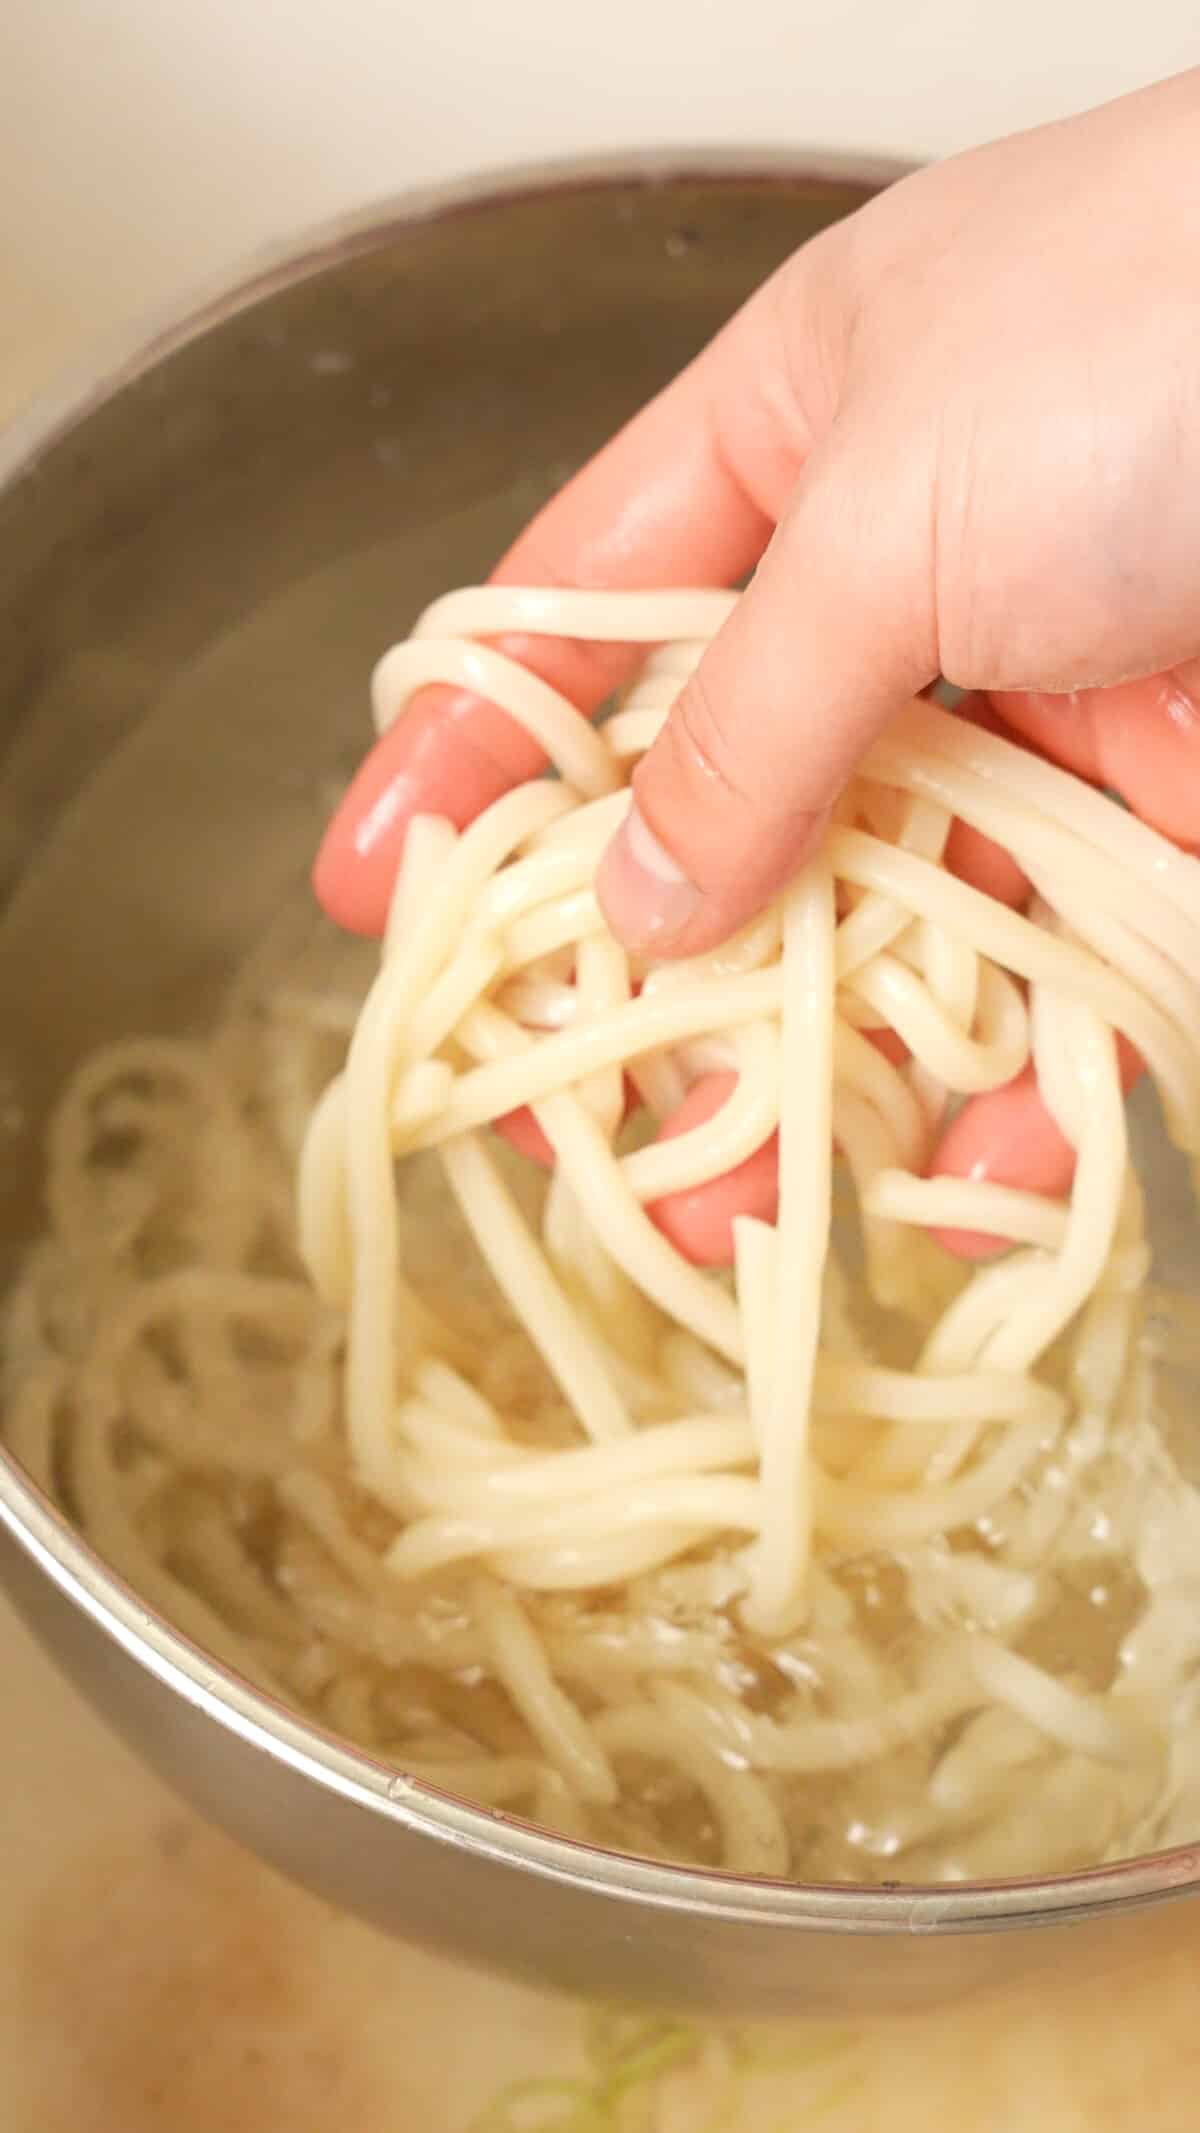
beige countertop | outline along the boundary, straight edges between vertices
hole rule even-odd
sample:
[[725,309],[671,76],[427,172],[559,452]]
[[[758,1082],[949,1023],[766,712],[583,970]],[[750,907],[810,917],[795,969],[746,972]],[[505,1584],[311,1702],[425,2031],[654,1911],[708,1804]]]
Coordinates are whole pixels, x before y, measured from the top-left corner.
[[[199,1822],[117,1746],[51,1670],[12,1617],[0,1609],[5,1728],[0,1774],[0,2118],[5,2133],[466,2133],[473,2117],[508,2080],[578,2071],[582,2020],[572,2007],[390,1943],[290,1886]],[[1061,1979],[999,2003],[859,2029],[835,2066],[747,2081],[730,2133],[1196,2133],[1200,2068],[1194,1916],[1190,1905],[1173,1912],[1166,1944],[1117,1984],[1075,1971],[1064,1939]],[[712,2054],[663,2086],[654,2133],[702,2133],[713,2090]]]

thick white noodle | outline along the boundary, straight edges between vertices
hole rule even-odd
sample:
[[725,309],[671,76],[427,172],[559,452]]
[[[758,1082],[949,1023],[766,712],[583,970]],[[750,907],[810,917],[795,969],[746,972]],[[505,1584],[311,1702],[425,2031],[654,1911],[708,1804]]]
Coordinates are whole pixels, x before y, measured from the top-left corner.
[[[1117,1033],[1144,1057],[1180,1149],[1200,1158],[1200,867],[1098,792],[923,701],[899,717],[840,800],[822,848],[777,904],[721,949],[674,964],[630,959],[604,928],[594,877],[636,767],[736,596],[692,589],[614,593],[485,587],[440,599],[375,670],[375,716],[386,726],[430,680],[481,690],[534,738],[557,773],[519,785],[463,832],[430,817],[411,824],[376,977],[361,1008],[295,986],[268,1003],[256,1067],[228,1029],[211,1048],[137,1039],[85,1061],[56,1111],[48,1153],[49,1239],[32,1254],[7,1314],[9,1441],[147,1598],[224,1658],[429,1781],[597,1841],[670,1848],[655,1801],[674,1800],[726,1869],[774,1875],[813,1866],[796,1833],[827,1814],[809,1783],[835,1773],[845,1790],[832,1871],[904,1857],[906,1874],[1041,1870],[1183,1813],[1183,1770],[1200,1767],[1199,1505],[1157,1428],[1137,1316],[1148,1258],[1122,1103]],[[1042,1099],[1075,1153],[1074,1183],[1061,1201],[983,1179],[926,1176],[940,1120],[962,1098],[1003,1086],[1032,1062]],[[732,1220],[732,1269],[685,1259],[659,1203],[699,1194],[778,1137],[778,1214]],[[613,717],[598,724],[489,640],[532,635],[646,648]],[[1145,1597],[1092,1675],[1050,1669],[1061,1550],[1071,1590]],[[942,858],[956,816],[1012,849],[1037,893],[1018,913],[951,876]],[[541,1186],[485,1130],[527,1106],[554,1163]],[[1011,1249],[976,1269],[949,1260],[928,1228],[982,1231]],[[311,1112],[299,1173],[300,1279],[280,1178],[303,1113]],[[702,1124],[653,1138],[696,1084],[716,1075]],[[1039,1833],[1041,1799],[1061,1803],[1057,1831]],[[882,1778],[902,1796],[879,1827]],[[430,1214],[432,1177],[458,1212]]]
[[[375,672],[376,714],[386,723],[431,678],[486,693],[539,741],[571,784],[519,787],[460,838],[422,826],[402,877],[380,977],[359,1021],[344,1082],[316,1113],[302,1176],[302,1237],[324,1294],[351,1302],[348,1421],[361,1479],[386,1501],[426,1511],[389,1554],[397,1572],[472,1553],[462,1516],[436,1540],[440,1488],[429,1446],[404,1438],[405,1401],[426,1358],[407,1324],[396,1253],[388,1156],[437,1145],[462,1212],[511,1309],[539,1349],[597,1457],[650,1420],[639,1409],[656,1322],[745,1370],[759,1488],[746,1615],[760,1630],[802,1614],[812,1533],[886,1546],[977,1516],[1031,1459],[1041,1438],[1031,1422],[970,1464],[976,1439],[997,1419],[982,1386],[998,1373],[1030,1392],[1001,1404],[1015,1424],[1042,1390],[1027,1374],[1097,1288],[1112,1252],[1126,1175],[1123,1118],[1111,1030],[1123,1029],[1156,1072],[1174,1132],[1193,1155],[1200,1146],[1200,870],[1068,777],[1039,767],[1032,788],[1019,752],[922,703],[877,746],[866,776],[841,804],[825,848],[781,906],[727,949],[686,964],[633,969],[603,929],[591,882],[636,756],[732,603],[725,593],[580,594],[489,587],[440,600]],[[835,1129],[861,1196],[869,1278],[882,1302],[911,1308],[913,1225],[969,1227],[1037,1249],[977,1274],[928,1339],[911,1381],[952,1372],[963,1390],[927,1476],[899,1418],[933,1410],[882,1398],[871,1416],[885,1436],[825,1473],[808,1425],[825,1371],[820,1332]],[[930,1123],[948,1099],[1002,1086],[1032,1055],[1023,985],[1032,983],[1044,1031],[1038,1069],[1075,1093],[1079,1154],[1077,1183],[1067,1206],[984,1182],[922,1178]],[[779,1130],[779,1210],[775,1228],[738,1224],[736,1288],[685,1261],[644,1211],[665,1194],[696,1190],[744,1160]],[[591,727],[557,691],[476,638],[509,632],[656,645],[612,726]],[[747,1527],[743,1480],[702,1482],[700,1467],[622,1504],[599,1472],[583,1517],[547,1486],[548,1528],[600,1547],[600,1507],[611,1506],[610,1542],[642,1526],[659,1503],[664,1551],[693,1542],[699,1505],[712,1501],[712,1529]],[[954,813],[1005,841],[1035,871],[1045,899],[1028,917],[1005,909],[948,875],[939,862]],[[477,1129],[528,1104],[558,1166],[540,1242],[504,1185]],[[713,1067],[733,1072],[729,1090],[705,1125],[626,1154],[615,1146],[624,1069],[658,1112]],[[477,1523],[477,1557],[519,1556],[528,1575],[537,1538],[525,1516]],[[912,1056],[907,1070],[882,1057],[856,1023],[893,1030]],[[1113,848],[1138,873],[1140,902],[1110,863]],[[1077,921],[1082,899],[1093,916],[1065,938],[1052,913]]]
[[814,859],[785,902],[780,1077],[786,1097],[781,1105],[779,1152],[780,1197],[773,1258],[772,1341],[769,1365],[764,1364],[765,1396],[762,1428],[758,1429],[761,1492],[761,1536],[754,1554],[748,1617],[761,1627],[788,1620],[801,1598],[811,1541],[812,1511],[808,1433],[819,1330],[821,1289],[830,1226],[834,1049],[833,881],[826,859]]

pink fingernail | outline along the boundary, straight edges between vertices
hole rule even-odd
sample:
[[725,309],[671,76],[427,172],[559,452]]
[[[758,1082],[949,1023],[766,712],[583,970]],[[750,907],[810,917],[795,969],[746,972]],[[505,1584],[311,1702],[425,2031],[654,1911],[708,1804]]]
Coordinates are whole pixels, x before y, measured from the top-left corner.
[[643,818],[635,802],[631,804],[625,822],[608,847],[597,875],[597,888],[603,910],[614,932],[629,946],[644,950],[666,949],[684,930],[700,908],[701,894]]

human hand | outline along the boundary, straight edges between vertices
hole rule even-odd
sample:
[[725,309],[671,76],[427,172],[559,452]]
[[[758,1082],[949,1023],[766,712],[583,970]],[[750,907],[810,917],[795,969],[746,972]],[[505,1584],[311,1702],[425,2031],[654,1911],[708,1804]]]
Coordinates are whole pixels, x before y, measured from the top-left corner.
[[[611,923],[628,944],[665,956],[697,952],[733,931],[797,869],[863,748],[895,709],[940,672],[978,692],[973,707],[1121,796],[1165,833],[1191,843],[1200,818],[1200,618],[1193,585],[1200,554],[1200,387],[1193,359],[1200,317],[1200,201],[1191,182],[1200,82],[1195,73],[1097,112],[954,160],[905,181],[795,255],[681,376],[539,515],[495,573],[500,582],[622,586],[733,582],[757,566],[752,583],[634,778],[635,813],[606,856],[598,885]],[[429,692],[368,759],[328,834],[315,878],[326,909],[358,930],[379,931],[410,816],[442,812],[461,824],[540,763],[531,742],[496,708],[444,689]],[[1073,1160],[1027,1077],[963,1107],[933,1166],[1056,1194],[1068,1188]],[[771,1149],[659,1219],[691,1257],[723,1257],[732,1211],[770,1211]],[[629,668],[620,650],[509,640],[504,644],[586,708],[595,708]],[[1014,903],[1026,890],[1011,861],[959,826],[949,857],[958,870]],[[685,1124],[724,1092],[697,1086]]]

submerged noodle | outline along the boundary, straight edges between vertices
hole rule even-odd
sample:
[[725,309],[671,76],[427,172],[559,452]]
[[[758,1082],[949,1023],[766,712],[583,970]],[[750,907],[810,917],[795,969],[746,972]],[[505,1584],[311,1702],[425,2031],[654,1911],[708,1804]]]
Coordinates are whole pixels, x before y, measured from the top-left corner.
[[[5,1422],[12,1447],[137,1589],[197,1641],[415,1777],[586,1838],[772,1876],[933,1879],[1063,1869],[1197,1829],[1200,1497],[1173,1466],[1140,1317],[1148,1260],[1117,1072],[1116,1031],[1139,1047],[1183,1157],[1200,1159],[1200,866],[1073,778],[921,701],[894,724],[840,804],[824,847],[775,908],[720,951],[662,967],[629,959],[604,930],[592,880],[633,768],[733,599],[715,591],[613,594],[489,588],[440,600],[375,672],[375,718],[386,726],[430,680],[480,688],[539,741],[559,775],[517,787],[464,832],[421,819],[411,828],[377,974],[360,1006],[282,970],[248,972],[210,1042],[129,1041],[89,1058],[63,1096],[49,1137],[47,1232],[9,1301]],[[923,1176],[938,1123],[963,1096],[1006,1083],[1028,1063],[1078,1162],[1069,1200]],[[737,1221],[732,1274],[689,1265],[653,1221],[654,1199],[716,1178],[779,1132],[779,1219]],[[645,644],[648,656],[616,713],[599,727],[481,637],[511,632]],[[955,814],[1009,847],[1038,888],[1024,916],[952,879],[940,859]],[[656,1144],[651,1131],[709,1071],[732,1074],[732,1093],[708,1123]],[[968,1271],[931,1243],[930,1222],[1015,1239],[1002,1261]],[[486,1129],[526,1104],[555,1158],[547,1181]],[[868,1038],[892,1029],[910,1054],[897,1068]],[[289,1182],[300,1153],[298,1243]]]

